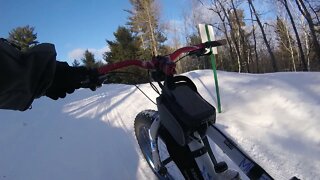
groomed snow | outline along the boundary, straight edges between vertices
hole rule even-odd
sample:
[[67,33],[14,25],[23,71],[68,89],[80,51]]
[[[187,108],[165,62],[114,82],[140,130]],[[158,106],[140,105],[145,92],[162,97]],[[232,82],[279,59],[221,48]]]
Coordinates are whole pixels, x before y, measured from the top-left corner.
[[[142,93],[133,86],[125,85],[106,85],[94,92],[84,89],[79,90],[63,99],[56,101],[44,97],[34,101],[32,109],[24,112],[5,110],[0,110],[0,180],[66,180],[75,179],[79,180],[132,179],[154,179],[153,174],[140,154],[133,130],[133,122],[136,115],[142,110],[157,108]],[[217,123],[219,128],[233,138],[244,150],[276,179],[288,179],[294,176],[303,179],[319,179],[320,175],[320,72],[296,73],[276,73],[253,75],[218,71],[222,108],[222,113],[217,115]],[[212,104],[216,105],[215,91],[212,71],[207,70],[185,73],[194,81],[203,97]],[[144,91],[154,100],[157,96],[147,83],[139,86]]]

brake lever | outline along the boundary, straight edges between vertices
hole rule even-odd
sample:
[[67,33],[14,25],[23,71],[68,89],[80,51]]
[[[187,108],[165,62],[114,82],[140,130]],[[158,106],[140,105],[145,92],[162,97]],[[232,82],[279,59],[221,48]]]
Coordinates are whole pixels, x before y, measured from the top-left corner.
[[102,74],[104,75],[99,75],[96,80],[95,79],[93,83],[93,78],[92,80],[89,76],[83,81],[81,81],[81,87],[84,88],[89,88],[94,91],[97,88],[101,87],[101,86],[107,79],[109,75],[107,74]]
[[190,56],[194,56],[199,57],[204,56],[211,55],[212,52],[210,50],[207,54],[206,52],[207,52],[205,48],[203,48],[201,49],[189,52],[188,55]]

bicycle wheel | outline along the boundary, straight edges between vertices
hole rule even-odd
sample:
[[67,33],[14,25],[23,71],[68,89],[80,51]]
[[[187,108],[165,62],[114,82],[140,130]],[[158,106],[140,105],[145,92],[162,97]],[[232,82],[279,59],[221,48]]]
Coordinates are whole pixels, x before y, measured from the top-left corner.
[[165,171],[157,172],[155,169],[154,163],[152,157],[150,142],[148,131],[153,121],[152,117],[156,116],[157,111],[151,110],[146,110],[139,113],[136,118],[134,125],[136,138],[140,147],[142,153],[150,167],[159,179],[203,179],[200,171],[194,159],[188,146],[182,146],[178,145],[170,135],[168,131],[162,127],[159,129],[159,133],[157,144],[161,163],[162,161],[162,166],[165,167]]
[[[156,111],[152,110],[146,110],[141,112],[136,116],[134,124],[135,134],[137,140],[141,151],[143,155],[149,166],[155,174],[159,179],[175,179],[170,175],[169,171],[165,172],[166,171],[162,172],[161,173],[155,170],[154,162],[152,158],[152,154],[150,145],[150,141],[148,133],[148,131],[153,121],[152,117],[157,113]],[[161,160],[160,158],[161,162],[168,154],[166,154],[166,148],[162,146],[164,146],[164,144],[161,140],[161,138],[158,138],[158,143],[157,141],[158,146],[158,150]]]

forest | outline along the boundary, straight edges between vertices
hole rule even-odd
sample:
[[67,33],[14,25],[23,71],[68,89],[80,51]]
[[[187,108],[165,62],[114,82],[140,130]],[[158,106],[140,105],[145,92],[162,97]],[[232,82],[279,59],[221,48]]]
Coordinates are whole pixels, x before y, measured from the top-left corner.
[[[211,24],[214,28],[216,39],[227,39],[227,44],[219,48],[216,57],[217,70],[245,73],[264,73],[290,71],[320,71],[320,0],[265,0],[261,1],[247,0],[188,0],[189,4],[183,11],[179,20],[173,21],[164,21],[161,0],[130,0],[131,8],[124,11],[128,16],[127,23],[120,25],[114,33],[114,40],[106,40],[106,45],[111,49],[103,54],[103,59],[95,59],[93,53],[88,50],[84,53],[83,58],[73,60],[73,66],[83,65],[92,68],[108,63],[113,63],[127,59],[149,59],[154,56],[165,55],[183,46],[201,43],[198,28],[199,23]],[[9,40],[26,50],[37,44],[37,35],[32,26],[14,28],[9,34]],[[177,72],[181,73],[197,69],[208,69],[212,67],[209,58],[201,57],[177,62]],[[136,75],[125,78],[116,74],[111,76],[110,82],[125,83],[129,84],[147,82],[146,73],[136,68],[128,68],[123,71]]]
[[196,24],[203,23],[212,24],[215,29],[217,39],[227,39],[228,45],[221,48],[217,57],[217,61],[218,69],[229,71],[252,73],[260,73],[286,71],[318,71],[320,67],[320,48],[319,44],[320,26],[319,16],[320,14],[320,2],[307,0],[273,0],[263,1],[241,0],[213,0],[209,1],[199,0],[193,2],[191,7],[192,11],[191,16],[185,18],[186,27],[194,27],[194,29],[186,33],[187,44],[192,44],[195,39],[198,35]]

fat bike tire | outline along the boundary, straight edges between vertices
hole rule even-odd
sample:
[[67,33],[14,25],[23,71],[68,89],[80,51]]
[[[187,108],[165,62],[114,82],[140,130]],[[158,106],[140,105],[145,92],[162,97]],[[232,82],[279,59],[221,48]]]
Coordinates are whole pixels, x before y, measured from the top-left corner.
[[134,124],[135,135],[139,145],[141,152],[143,155],[149,166],[157,177],[161,180],[168,180],[175,179],[168,173],[162,173],[158,172],[155,168],[154,162],[152,158],[152,151],[150,145],[151,143],[149,137],[149,130],[151,125],[153,121],[153,117],[157,112],[153,110],[144,110],[137,115],[135,119]]
[[[180,180],[181,178],[190,179],[203,179],[201,172],[196,163],[188,146],[180,146],[176,143],[172,137],[166,129],[162,127],[159,128],[159,134],[157,143],[162,142],[166,145],[165,149],[158,144],[158,150],[160,157],[160,161],[166,161],[161,158],[162,151],[166,151],[170,157],[169,158],[174,161],[177,170],[179,171],[178,174],[174,173],[174,177],[166,170],[159,173],[155,168],[152,156],[149,137],[149,130],[154,118],[157,114],[157,111],[151,110],[146,110],[141,112],[136,116],[134,124],[135,134],[137,140],[141,151],[143,155],[149,166],[157,177],[162,180],[163,179],[175,179],[177,174]],[[162,165],[165,166],[165,164]]]

